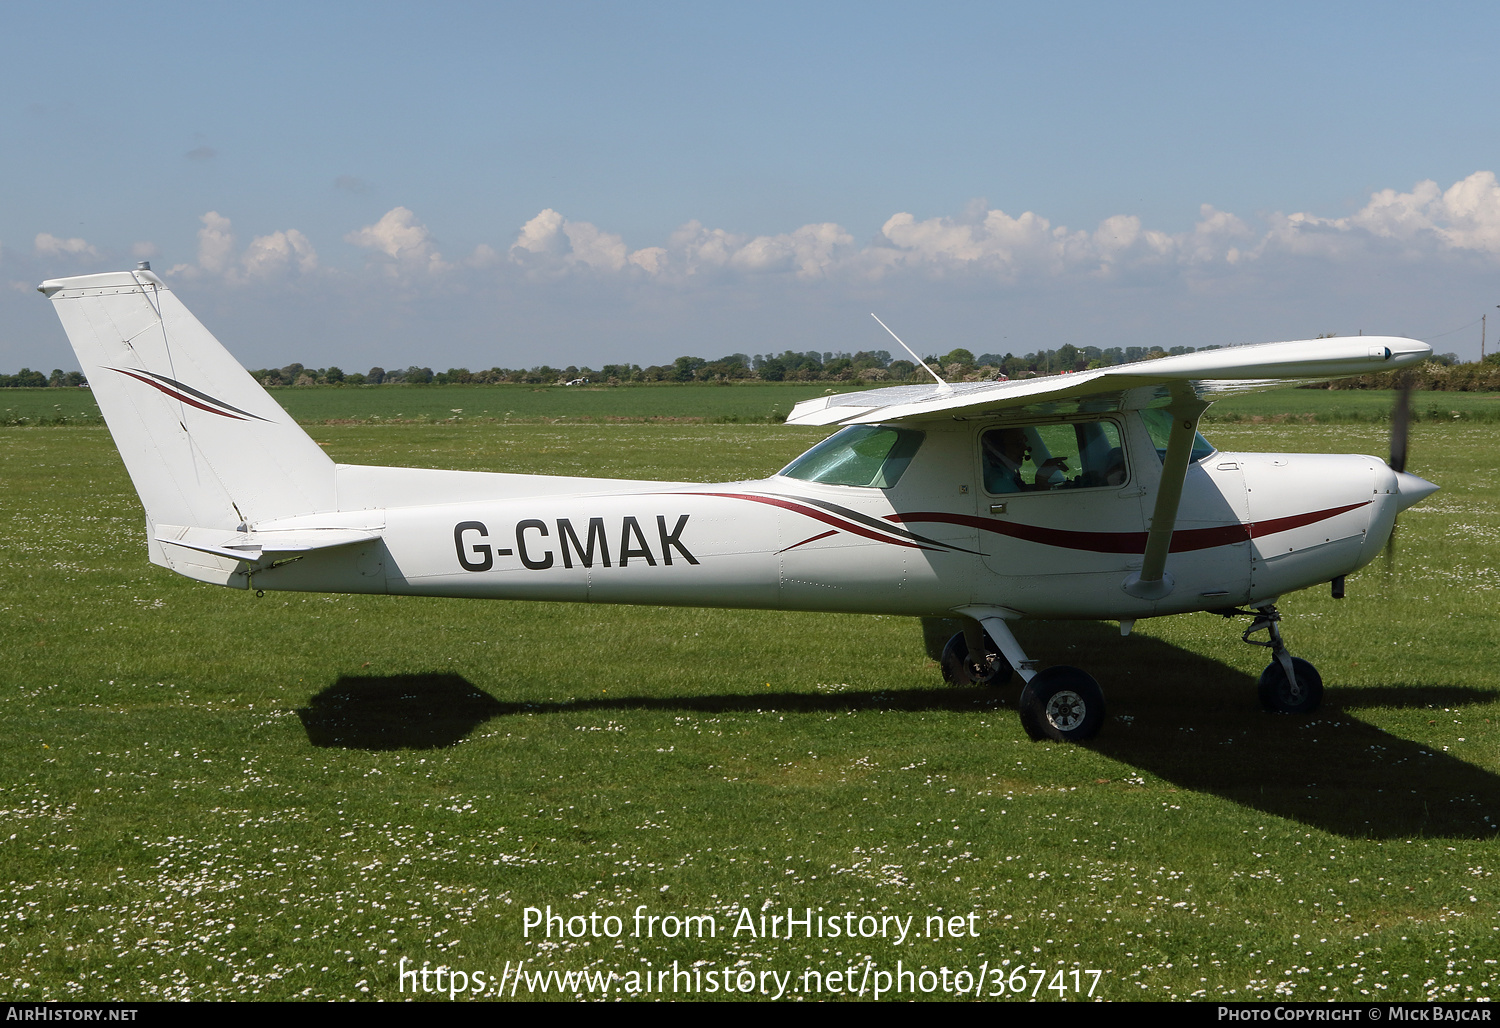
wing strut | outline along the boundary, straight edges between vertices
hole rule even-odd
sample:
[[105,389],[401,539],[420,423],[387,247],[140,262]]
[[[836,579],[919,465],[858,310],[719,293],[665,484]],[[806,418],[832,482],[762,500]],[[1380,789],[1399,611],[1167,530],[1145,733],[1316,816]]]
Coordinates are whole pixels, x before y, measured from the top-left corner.
[[1166,409],[1174,416],[1141,569],[1126,579],[1122,586],[1129,595],[1148,600],[1160,599],[1171,593],[1175,583],[1165,567],[1199,419],[1209,405],[1190,391],[1174,392],[1173,403]]

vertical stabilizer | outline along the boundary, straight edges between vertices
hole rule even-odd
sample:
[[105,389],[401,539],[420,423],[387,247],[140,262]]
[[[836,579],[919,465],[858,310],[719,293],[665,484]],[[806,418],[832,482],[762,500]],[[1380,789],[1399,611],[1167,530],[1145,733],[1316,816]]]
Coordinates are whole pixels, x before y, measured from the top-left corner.
[[[52,300],[145,509],[149,526],[154,524],[230,530],[274,518],[336,509],[334,463],[148,269],[50,280],[38,288]],[[165,564],[158,543],[152,542],[152,560]]]

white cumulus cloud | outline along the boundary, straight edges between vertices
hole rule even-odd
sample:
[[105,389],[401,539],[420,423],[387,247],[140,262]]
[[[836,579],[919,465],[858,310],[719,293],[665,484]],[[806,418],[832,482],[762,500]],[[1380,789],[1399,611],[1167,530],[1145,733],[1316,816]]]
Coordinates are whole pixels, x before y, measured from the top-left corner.
[[[168,273],[196,280],[210,275],[231,284],[241,285],[251,281],[283,277],[294,271],[305,275],[318,269],[317,254],[310,240],[298,229],[286,229],[253,238],[242,254],[238,253],[231,219],[214,210],[201,215],[202,226],[198,233],[198,256],[196,264],[177,264]],[[136,243],[133,251],[137,257],[151,257],[157,252],[155,243]]]
[[732,262],[735,266],[756,271],[793,271],[798,278],[809,279],[821,277],[836,265],[840,251],[854,244],[853,236],[836,223],[817,223],[803,226],[790,233],[754,237],[734,252]]
[[201,270],[214,274],[222,274],[229,270],[233,259],[234,239],[231,220],[215,211],[209,211],[200,218],[204,226],[198,232],[199,249],[198,265]]
[[632,252],[628,259],[631,264],[642,269],[649,275],[657,275],[665,269],[668,255],[667,249],[660,247],[648,247]]
[[294,228],[253,239],[243,256],[242,263],[246,275],[255,278],[264,278],[283,273],[294,266],[302,273],[309,273],[317,269],[318,259],[313,246],[304,234]]
[[524,259],[525,255],[549,255],[561,257],[564,253],[567,243],[566,237],[562,231],[565,218],[556,211],[549,208],[542,211],[524,225],[510,251],[513,259]]
[[[1028,210],[1015,218],[998,209],[989,209],[977,218],[936,217],[920,221],[906,211],[890,217],[882,228],[882,236],[896,248],[896,263],[935,270],[969,267],[981,268],[1009,278],[1020,272],[1058,273],[1073,264],[1098,256],[1087,234],[1052,226],[1048,219]],[[1128,246],[1139,232],[1139,223],[1126,219],[1104,233],[1112,250]]]
[[403,270],[425,270],[435,272],[445,270],[447,266],[436,248],[430,230],[417,219],[411,210],[403,206],[390,210],[377,222],[345,236],[347,242],[383,255],[391,260],[388,268],[394,273]]
[[628,255],[627,248],[621,236],[602,231],[589,222],[565,222],[563,229],[571,249],[569,259],[594,269],[617,272],[626,266]]
[[66,256],[73,257],[83,256],[98,257],[98,250],[81,238],[74,237],[65,239],[54,236],[50,233],[42,232],[35,237],[34,244],[35,251],[39,256],[52,257]]
[[[1262,289],[1269,280],[1307,282],[1315,264],[1328,269],[1427,264],[1458,254],[1473,268],[1500,262],[1500,182],[1493,171],[1478,171],[1444,188],[1433,181],[1373,192],[1361,208],[1340,218],[1299,211],[1242,217],[1204,202],[1189,230],[1174,233],[1152,227],[1137,214],[1117,213],[1083,229],[1059,224],[1037,211],[1008,212],[978,200],[957,213],[920,218],[908,210],[892,214],[863,241],[841,224],[816,221],[781,233],[740,233],[690,220],[653,245],[633,249],[622,235],[547,207],[521,225],[509,245],[478,242],[467,255],[445,260],[431,229],[402,205],[342,238],[370,256],[363,274],[324,268],[312,239],[292,227],[255,236],[242,248],[229,218],[214,210],[201,215],[196,262],[171,269],[183,275],[241,286],[311,275],[367,282],[376,293],[393,280],[413,289],[507,288],[522,281],[580,282],[578,295],[609,288],[610,281],[689,288],[712,281],[715,291],[754,281],[767,297],[809,283],[825,283],[828,297],[868,289],[874,279],[889,287],[926,289],[949,279],[956,287],[1051,283],[1084,291],[1103,280],[1122,288],[1141,284],[1197,286],[1211,279],[1219,296],[1228,288]],[[34,238],[35,255],[57,258],[98,257],[99,251],[86,240],[41,233]],[[138,243],[136,258],[155,255],[154,244]],[[633,288],[621,296],[647,296]]]
[[1439,229],[1450,244],[1463,249],[1500,253],[1500,186],[1493,171],[1480,171],[1472,174],[1446,190],[1442,198],[1442,219],[1445,224]]
[[670,258],[680,262],[682,271],[690,275],[709,269],[721,268],[729,264],[734,254],[746,243],[746,237],[730,233],[721,229],[708,229],[695,219],[681,226],[670,235],[663,259]]
[[555,269],[586,268],[599,272],[618,272],[630,267],[644,268],[649,272],[657,265],[657,256],[643,251],[632,255],[621,236],[604,231],[589,222],[569,220],[555,210],[547,208],[524,224],[510,250],[511,259],[521,265],[534,268],[551,267]]
[[1258,257],[1278,249],[1293,253],[1340,259],[1376,244],[1406,256],[1419,257],[1444,252],[1477,252],[1500,255],[1500,186],[1493,171],[1477,171],[1444,190],[1432,180],[1419,181],[1408,193],[1386,188],[1372,194],[1367,204],[1353,215],[1343,218],[1326,218],[1303,212],[1272,215],[1270,228],[1257,251]]
[[603,230],[592,223],[567,219],[555,210],[545,209],[523,226],[509,251],[513,261],[527,267],[550,267],[563,272],[569,268],[588,268],[600,273],[641,272],[653,277],[684,277],[724,268],[753,273],[791,272],[800,278],[817,278],[836,265],[840,252],[853,245],[853,237],[839,225],[828,223],[807,225],[788,233],[752,237],[704,227],[696,219],[676,229],[665,245],[630,250],[621,236]]
[[1209,204],[1201,204],[1199,218],[1192,232],[1181,239],[1177,247],[1183,260],[1195,264],[1207,264],[1221,260],[1231,265],[1238,263],[1242,255],[1241,246],[1254,241],[1254,233],[1241,219],[1230,213],[1218,210]]

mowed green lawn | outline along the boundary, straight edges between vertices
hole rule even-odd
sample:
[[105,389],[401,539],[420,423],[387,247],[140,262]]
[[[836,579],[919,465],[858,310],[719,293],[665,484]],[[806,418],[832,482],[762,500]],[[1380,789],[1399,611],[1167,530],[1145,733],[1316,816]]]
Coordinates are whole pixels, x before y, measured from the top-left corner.
[[[1029,624],[1019,634],[1036,658],[1085,666],[1103,683],[1112,717],[1090,747],[1032,743],[1017,724],[1014,686],[993,693],[945,688],[913,622],[896,618],[250,593],[194,583],[147,564],[140,507],[102,427],[0,429],[0,727],[0,996],[6,999],[403,998],[399,959],[497,981],[524,959],[526,971],[714,971],[787,972],[794,999],[807,968],[874,986],[866,971],[925,970],[901,995],[984,971],[983,995],[1001,986],[1050,999],[1092,994],[1109,999],[1485,998],[1499,991],[1500,690],[1494,668],[1500,535],[1494,428],[1460,421],[1420,426],[1410,465],[1444,490],[1402,518],[1396,562],[1353,575],[1343,602],[1315,589],[1284,601],[1292,651],[1317,663],[1329,688],[1322,711],[1302,718],[1260,713],[1254,686],[1266,652],[1240,643],[1243,624],[1204,614],[1141,623],[1127,640],[1111,624]],[[476,423],[316,425],[313,435],[341,461],[713,481],[766,475],[825,433],[770,425]],[[1379,425],[1237,424],[1210,429],[1220,448],[1384,453]],[[786,910],[913,918],[908,937],[768,938],[733,929]],[[620,936],[546,937],[522,934],[526,907],[622,919]],[[634,912],[659,918],[714,914],[715,938],[635,937]],[[922,935],[936,916],[963,921],[959,938]],[[514,998],[543,998],[523,981]]]
[[[565,387],[558,386],[484,385],[330,387],[326,386],[276,388],[271,395],[302,423],[344,422],[439,421],[462,424],[477,421],[525,422],[653,420],[727,422],[775,422],[784,419],[795,403],[807,398],[859,389],[858,384],[749,382],[729,384],[671,384]],[[15,388],[0,390],[0,425],[51,423],[102,424],[90,390],[69,388]]]
[[[800,400],[864,388],[856,383],[783,383],[745,382],[730,384],[670,384],[570,387],[454,385],[443,386],[289,387],[273,389],[272,396],[303,424],[405,421],[463,423],[478,421],[561,423],[572,421],[669,421],[748,423],[781,421]],[[1205,419],[1208,424],[1294,420],[1325,424],[1387,422],[1396,396],[1389,390],[1314,390],[1285,388],[1225,397],[1210,408]],[[51,424],[103,424],[88,388],[14,388],[0,390],[0,426]],[[1412,394],[1412,413],[1417,422],[1458,420],[1500,422],[1500,394],[1420,391]]]

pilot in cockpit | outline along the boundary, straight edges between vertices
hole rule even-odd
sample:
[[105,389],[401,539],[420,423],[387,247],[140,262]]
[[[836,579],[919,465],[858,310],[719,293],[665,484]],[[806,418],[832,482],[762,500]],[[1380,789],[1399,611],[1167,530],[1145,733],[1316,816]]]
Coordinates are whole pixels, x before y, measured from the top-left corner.
[[986,490],[992,494],[1024,491],[1027,487],[1021,473],[1028,454],[1027,439],[1020,428],[1008,428],[988,432],[983,435],[984,473]]
[[988,431],[982,437],[986,491],[992,494],[1051,489],[1058,483],[1067,469],[1065,461],[1058,457],[1050,458],[1034,470],[1033,482],[1027,483],[1023,475],[1024,466],[1031,458],[1032,447],[1024,428],[1015,427]]

